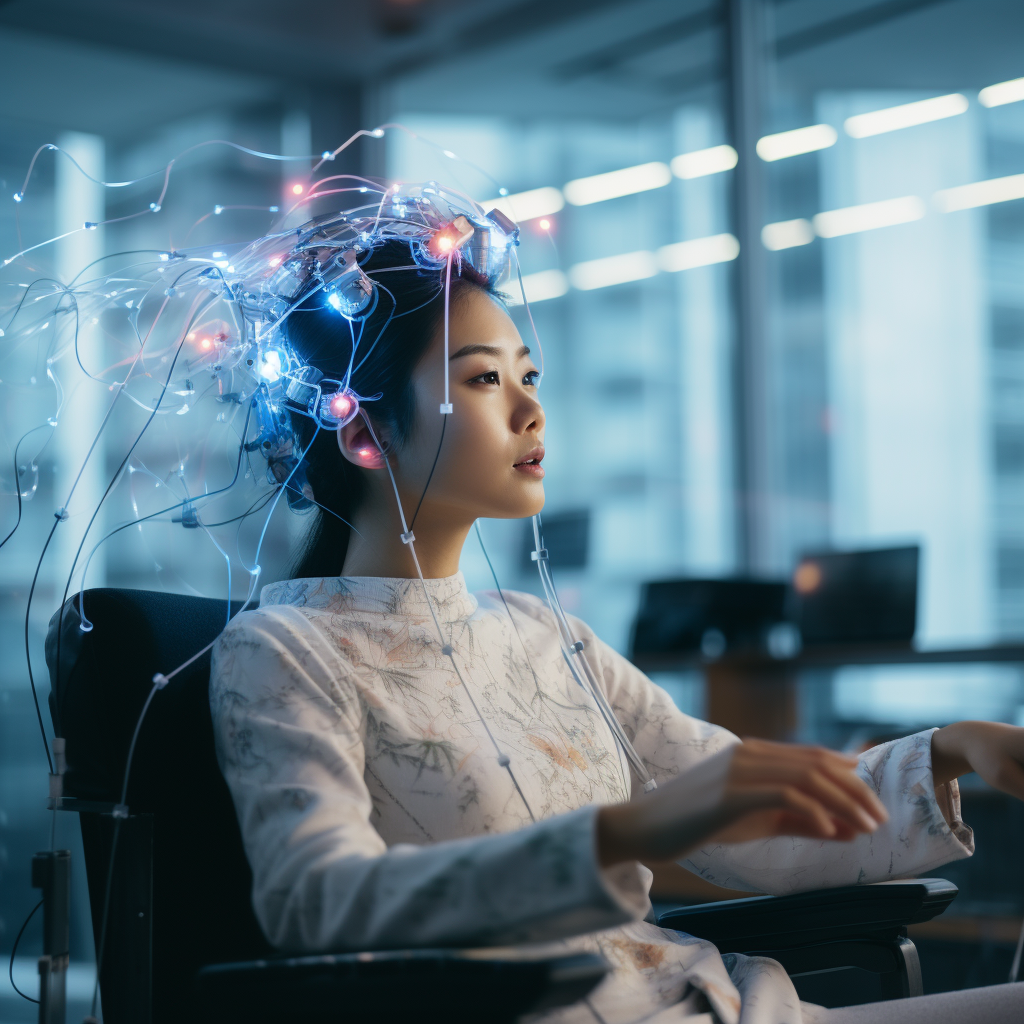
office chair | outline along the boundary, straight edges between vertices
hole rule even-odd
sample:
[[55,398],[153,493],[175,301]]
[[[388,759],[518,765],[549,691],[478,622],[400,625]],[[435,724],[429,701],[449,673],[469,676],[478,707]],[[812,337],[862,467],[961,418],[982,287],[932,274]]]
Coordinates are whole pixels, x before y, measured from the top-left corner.
[[[64,793],[51,802],[60,809],[80,813],[94,935],[103,944],[100,984],[104,1024],[170,1024],[184,1019],[271,1024],[408,1020],[477,1021],[484,1006],[490,1021],[502,1022],[576,1002],[597,986],[609,967],[598,955],[576,953],[541,957],[516,949],[391,951],[290,957],[274,952],[259,929],[251,904],[251,876],[229,790],[217,766],[208,697],[209,655],[199,658],[154,695],[138,736],[124,805],[121,790],[129,745],[155,673],[174,668],[212,640],[225,625],[229,608],[224,601],[135,590],[95,589],[84,594],[86,615],[95,628],[83,633],[74,598],[51,621],[45,649],[51,677],[50,709],[58,732],[66,739]],[[765,896],[668,910],[658,923],[713,940],[723,951],[758,952],[777,958],[792,975],[857,965],[882,976],[890,996],[921,994],[921,971],[904,926],[940,914],[957,894],[951,882],[921,879],[778,897]]]

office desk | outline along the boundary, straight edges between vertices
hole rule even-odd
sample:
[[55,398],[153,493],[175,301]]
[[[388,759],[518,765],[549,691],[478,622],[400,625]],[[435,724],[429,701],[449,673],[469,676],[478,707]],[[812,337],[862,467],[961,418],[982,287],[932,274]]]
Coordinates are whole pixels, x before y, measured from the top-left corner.
[[766,653],[746,653],[728,654],[716,659],[706,659],[697,652],[665,655],[636,655],[633,662],[644,672],[700,669],[705,677],[707,697],[707,719],[739,735],[781,740],[792,739],[797,727],[797,679],[801,672],[850,666],[981,664],[986,663],[1024,663],[1024,642],[972,648],[924,649],[902,644],[867,644],[809,647],[790,658],[774,658]]

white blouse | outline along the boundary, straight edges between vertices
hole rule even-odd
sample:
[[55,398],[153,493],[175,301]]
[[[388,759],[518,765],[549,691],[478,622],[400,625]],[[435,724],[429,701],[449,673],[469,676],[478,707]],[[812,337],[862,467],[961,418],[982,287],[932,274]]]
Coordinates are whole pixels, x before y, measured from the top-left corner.
[[[640,790],[591,698],[573,678],[563,660],[552,615],[542,600],[519,593],[471,595],[461,574],[425,583],[464,684],[444,651],[418,580],[350,577],[293,580],[264,587],[259,608],[233,619],[214,647],[210,694],[220,765],[231,790],[253,876],[254,911],[270,942],[282,950],[311,952],[421,947],[474,947],[540,943],[601,952],[614,969],[588,1001],[606,1023],[683,1020],[704,996],[724,1024],[800,1022],[801,1006],[786,974],[774,961],[721,954],[708,942],[648,924],[650,871],[633,862],[602,871],[596,859],[594,829],[598,805],[625,800]],[[683,864],[718,885],[776,894],[918,875],[973,853],[973,833],[961,821],[957,783],[934,793],[928,731],[866,751],[859,770],[888,808],[891,819],[876,832],[847,843],[783,838],[699,850]],[[667,694],[579,622],[572,622],[606,696],[651,774],[660,782],[691,770],[736,740],[728,731],[681,714]],[[544,1021],[595,1021],[590,1005],[582,1004],[544,1016]]]

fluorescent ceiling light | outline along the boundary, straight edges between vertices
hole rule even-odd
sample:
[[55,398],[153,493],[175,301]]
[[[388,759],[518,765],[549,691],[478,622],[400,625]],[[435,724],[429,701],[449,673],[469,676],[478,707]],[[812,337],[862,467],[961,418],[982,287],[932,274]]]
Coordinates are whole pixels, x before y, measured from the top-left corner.
[[756,143],[756,152],[761,159],[770,162],[824,149],[833,146],[839,137],[836,131],[831,125],[819,124],[785,132],[764,136]]
[[672,244],[661,247],[658,251],[658,263],[663,271],[674,272],[730,261],[736,258],[739,252],[739,242],[733,235],[726,233]]
[[644,279],[654,276],[658,271],[658,263],[654,253],[647,251],[638,251],[579,263],[569,269],[569,279],[573,287],[582,290],[591,290]]
[[569,291],[569,283],[565,273],[560,270],[548,270],[522,276],[523,290],[519,288],[517,280],[513,279],[507,285],[508,293],[513,303],[520,302],[524,290],[527,302],[532,304],[561,297]]
[[564,199],[560,190],[553,187],[542,187],[487,201],[482,204],[485,210],[497,209],[515,222],[519,223],[554,214],[562,210],[564,206]]
[[947,189],[937,192],[934,197],[937,208],[944,212],[953,212],[991,204],[1024,198],[1024,173],[983,181]]
[[736,151],[731,145],[722,145],[678,155],[671,162],[671,171],[676,177],[687,180],[722,172],[735,168],[738,160]]
[[653,162],[606,173],[573,180],[565,184],[563,191],[567,201],[574,205],[587,205],[665,186],[671,181],[672,175],[668,166],[660,162]]
[[1024,78],[1016,79],[992,85],[981,90],[978,97],[981,104],[986,107],[993,107],[1024,100]]
[[862,138],[914,126],[964,113],[969,108],[968,100],[961,93],[947,95],[883,109],[850,117],[844,123],[845,132],[853,138]]
[[813,219],[813,226],[816,233],[824,239],[914,221],[922,218],[927,210],[924,203],[917,195],[897,198],[819,213]]
[[768,224],[762,228],[761,236],[763,244],[768,249],[774,251],[808,244],[814,240],[815,233],[811,223],[805,219],[796,219]]

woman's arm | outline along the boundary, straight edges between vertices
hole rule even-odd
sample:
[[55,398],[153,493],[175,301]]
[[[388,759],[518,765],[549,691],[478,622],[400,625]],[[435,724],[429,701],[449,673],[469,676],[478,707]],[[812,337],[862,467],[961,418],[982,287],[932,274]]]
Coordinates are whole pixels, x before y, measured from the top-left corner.
[[[868,750],[860,758],[854,771],[884,805],[890,817],[875,830],[857,835],[772,837],[743,842],[717,840],[688,854],[680,863],[709,881],[722,887],[779,893],[912,876],[973,853],[973,835],[959,817],[959,793],[955,780],[936,788],[931,769],[931,730]],[[696,721],[680,712],[665,693],[627,661],[596,638],[580,623],[579,631],[587,643],[586,652],[620,721],[661,787],[726,746],[740,742],[724,729]]]

